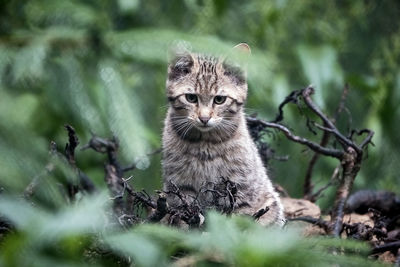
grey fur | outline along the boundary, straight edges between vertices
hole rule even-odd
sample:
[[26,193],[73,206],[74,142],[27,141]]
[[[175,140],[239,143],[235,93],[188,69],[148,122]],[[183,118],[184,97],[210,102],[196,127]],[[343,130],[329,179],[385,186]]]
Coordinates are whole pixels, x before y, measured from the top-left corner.
[[[237,68],[228,66],[226,62],[218,58],[196,54],[182,53],[171,60],[168,70],[168,77],[166,85],[168,98],[170,103],[164,126],[163,137],[163,158],[162,162],[164,185],[166,191],[171,182],[190,193],[195,194],[207,183],[219,183],[222,177],[231,181],[238,185],[236,213],[252,215],[263,208],[269,207],[269,211],[258,220],[264,225],[276,224],[280,226],[284,224],[283,208],[278,194],[274,189],[268,177],[256,147],[248,131],[243,110],[243,105],[247,96],[247,85],[244,72]],[[198,103],[189,103],[184,94],[197,94]],[[216,95],[226,96],[225,103],[218,105],[212,101]],[[203,128],[199,120],[201,116],[209,117],[209,128]]]

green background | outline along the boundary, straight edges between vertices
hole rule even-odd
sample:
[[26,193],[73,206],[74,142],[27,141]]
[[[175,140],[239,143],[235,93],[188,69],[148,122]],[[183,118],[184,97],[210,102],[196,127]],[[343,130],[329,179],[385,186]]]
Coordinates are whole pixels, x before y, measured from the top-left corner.
[[[252,47],[252,57],[249,63],[249,96],[246,110],[248,114],[257,113],[262,119],[271,120],[276,114],[278,105],[290,91],[312,84],[316,89],[315,100],[326,113],[333,117],[345,82],[349,84],[350,92],[345,104],[346,110],[341,114],[338,125],[345,135],[352,129],[370,128],[376,132],[373,141],[376,147],[371,147],[362,169],[356,180],[356,187],[399,191],[399,176],[396,166],[399,159],[400,78],[399,59],[400,51],[399,4],[394,1],[147,1],[3,1],[1,5],[0,44],[0,179],[6,188],[23,188],[35,174],[41,171],[46,161],[49,140],[55,140],[61,151],[67,139],[63,126],[67,122],[75,127],[82,143],[89,141],[90,131],[105,137],[114,133],[121,141],[121,160],[127,164],[137,161],[142,170],[133,171],[135,185],[151,190],[160,187],[160,156],[146,158],[145,154],[160,147],[161,131],[167,103],[164,95],[168,48],[176,42],[183,40],[189,42],[195,51],[225,53],[237,43],[246,42]],[[284,186],[292,196],[301,197],[305,169],[312,154],[299,145],[287,142],[282,135],[276,134],[266,139],[279,155],[290,155],[288,162],[271,161],[270,172],[273,179]],[[102,157],[90,152],[82,152],[77,155],[78,166],[103,187]],[[285,124],[290,126],[295,132],[318,142],[320,137],[309,134],[297,107],[287,107]],[[337,162],[329,159],[320,161],[313,180],[320,186],[327,182]]]
[[[352,129],[368,128],[375,131],[374,146],[369,148],[361,170],[355,182],[355,189],[376,189],[400,192],[400,181],[398,168],[400,145],[399,131],[400,105],[400,3],[396,1],[277,1],[210,1],[101,0],[73,1],[34,0],[30,1],[0,1],[0,188],[7,194],[20,194],[33,178],[43,173],[49,160],[48,152],[51,139],[56,142],[59,150],[63,151],[67,136],[63,126],[67,123],[75,127],[82,145],[90,140],[91,132],[104,137],[115,135],[120,139],[120,160],[125,166],[136,161],[138,169],[126,175],[133,175],[132,183],[138,189],[144,188],[150,192],[161,187],[160,154],[147,158],[146,154],[160,147],[163,121],[167,108],[165,89],[168,48],[178,41],[186,41],[197,51],[221,54],[227,53],[236,43],[247,42],[253,51],[248,66],[249,95],[246,114],[257,113],[260,118],[271,120],[275,117],[279,103],[292,91],[311,84],[317,89],[313,100],[333,118],[345,83],[349,85],[350,90],[337,125],[345,135]],[[264,137],[280,156],[289,155],[289,160],[284,162],[272,160],[269,167],[270,176],[294,197],[302,197],[304,174],[312,153],[303,146],[287,141],[283,135],[276,133]],[[69,168],[60,168],[43,181],[35,194],[36,201],[48,209],[64,207],[66,202],[59,190],[59,183],[74,176]],[[77,151],[77,165],[101,188],[105,188],[103,167],[106,157],[91,151]],[[305,118],[293,104],[285,109],[285,122],[295,133],[319,142],[320,134],[315,136],[307,130]],[[338,162],[334,159],[324,158],[318,162],[313,178],[318,187],[327,183]],[[18,235],[10,239],[4,257],[14,260],[19,260],[17,248],[27,240],[36,240],[30,236]],[[79,231],[70,237],[68,226],[62,243],[70,261],[80,253],[73,248]],[[29,219],[30,211],[12,201],[7,203],[2,200],[1,211],[5,214],[14,210],[29,217],[17,218],[22,224]],[[318,203],[325,209],[331,206],[334,188],[330,188]],[[35,220],[37,228],[27,228],[27,232],[43,227],[42,221]],[[83,248],[87,241],[85,236],[79,239]],[[53,217],[55,226],[61,218]],[[35,254],[36,247],[26,252]]]

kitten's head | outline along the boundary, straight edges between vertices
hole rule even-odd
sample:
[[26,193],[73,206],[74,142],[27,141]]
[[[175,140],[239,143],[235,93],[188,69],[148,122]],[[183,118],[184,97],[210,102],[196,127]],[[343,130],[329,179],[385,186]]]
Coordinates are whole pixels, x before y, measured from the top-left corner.
[[[207,137],[222,141],[232,135],[236,130],[242,114],[242,106],[246,99],[247,95],[247,84],[244,70],[238,66],[229,62],[226,58],[220,58],[199,54],[189,52],[185,50],[181,50],[176,52],[170,61],[168,69],[167,88],[167,96],[170,103],[170,116],[173,127],[182,138],[203,138]],[[250,54],[250,47],[246,44],[242,43],[234,47],[231,54]]]

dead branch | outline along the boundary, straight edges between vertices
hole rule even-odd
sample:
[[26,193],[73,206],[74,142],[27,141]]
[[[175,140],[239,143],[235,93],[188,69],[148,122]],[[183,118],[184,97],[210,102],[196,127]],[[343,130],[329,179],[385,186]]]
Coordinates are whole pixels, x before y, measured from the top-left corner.
[[[40,184],[40,180],[45,176],[52,172],[55,166],[51,163],[49,163],[45,166],[45,170],[35,176],[25,189],[23,195],[25,199],[29,199],[33,195],[36,190],[37,186]],[[56,143],[53,141],[50,142],[49,151],[49,155],[50,157],[55,156],[58,152],[57,153]]]
[[[311,180],[312,178],[312,174],[314,167],[320,156],[320,153],[315,153],[310,161],[306,171],[304,186],[304,198],[310,200],[311,202],[315,202],[320,193],[327,188],[328,188],[331,183],[330,181],[327,186],[320,188],[316,193],[312,194],[313,189],[313,185]],[[334,117],[332,120],[332,123],[335,124],[339,116],[343,110],[345,106],[345,102],[349,91],[349,87],[346,83],[343,89],[339,103],[339,104]],[[323,134],[320,143],[321,146],[325,147],[328,143],[330,139],[331,135],[329,130],[323,131]],[[327,129],[327,125],[325,123],[322,128]],[[317,124],[314,125],[318,127]],[[338,169],[335,169],[335,173],[336,171]]]
[[321,195],[322,197],[322,193],[331,186],[333,185],[333,181],[331,179],[327,184],[321,187],[308,198],[308,200],[314,203],[316,202]]
[[[320,154],[315,152],[312,158],[309,163],[306,173],[305,180],[303,188],[304,188],[304,198],[313,202],[311,199],[312,199],[311,195],[314,187],[311,180],[314,167],[319,158]],[[330,136],[329,132],[325,131],[322,137],[319,146],[324,147],[328,144],[330,137]]]
[[353,141],[345,137],[335,126],[332,122],[318,107],[312,100],[311,96],[315,91],[313,87],[308,87],[302,90],[302,95],[305,103],[309,108],[312,111],[323,121],[324,125],[326,125],[329,130],[336,138],[345,150],[348,147],[352,147],[357,153],[361,153],[362,151],[358,146],[353,143]]
[[[105,180],[110,192],[111,198],[113,201],[114,212],[117,217],[119,222],[122,226],[129,225],[137,218],[134,214],[134,208],[138,196],[134,191],[128,182],[132,178],[124,179],[123,176],[124,171],[118,160],[118,155],[119,143],[117,138],[113,136],[111,139],[105,139],[92,134],[92,137],[86,145],[80,149],[83,150],[90,148],[99,153],[107,154],[107,162],[105,165]],[[124,200],[125,192],[128,192],[128,195]]]
[[[330,228],[329,232],[335,236],[339,237],[342,230],[343,224],[344,206],[351,190],[355,178],[361,166],[363,151],[371,142],[374,132],[370,130],[366,129],[359,133],[359,135],[367,133],[367,135],[362,142],[358,145],[353,141],[351,137],[347,137],[339,131],[331,120],[319,108],[313,101],[311,97],[314,92],[313,88],[310,86],[304,89],[292,92],[282,103],[279,107],[279,113],[274,122],[266,122],[255,118],[247,117],[247,122],[257,123],[266,128],[274,128],[285,134],[289,140],[305,145],[316,153],[336,158],[340,161],[342,169],[342,174],[337,191],[332,214]],[[341,145],[342,149],[331,148],[325,147],[328,141],[324,139],[318,144],[303,137],[295,135],[286,127],[281,124],[277,123],[283,119],[283,106],[291,102],[297,103],[300,96],[308,109],[318,116],[323,121],[323,126],[316,124],[318,130],[322,130],[327,139],[331,134],[336,140]],[[309,195],[312,190],[311,175],[313,167],[318,157],[314,155],[315,158],[310,162],[308,173],[305,182],[305,192]],[[348,89],[345,89],[341,99],[345,99]],[[342,103],[337,110],[341,111],[343,108]]]
[[72,166],[74,166],[76,165],[75,158],[75,149],[78,145],[79,143],[79,141],[74,128],[73,127],[69,125],[66,125],[64,126],[68,133],[69,140],[65,147],[65,155],[67,159]]
[[[180,225],[182,220],[191,228],[198,228],[201,222],[200,217],[203,210],[200,206],[197,200],[197,197],[193,198],[192,196],[184,194],[180,189],[180,188],[173,183],[170,183],[170,191],[162,191],[167,196],[169,195],[177,197],[179,200],[179,204],[175,204],[169,207],[169,215],[170,213],[169,224],[172,225]],[[190,203],[189,201],[190,197],[194,199]]]
[[160,192],[158,198],[156,208],[153,214],[152,214],[146,219],[150,222],[158,222],[161,220],[170,212],[168,208],[167,200],[166,195]]
[[115,214],[119,217],[120,216],[124,214],[124,203],[123,198],[125,190],[125,185],[122,181],[120,177],[118,177],[116,169],[112,164],[106,164],[105,166],[105,170],[106,174],[105,177],[105,181],[108,187],[111,194],[111,198],[113,201],[113,206]]
[[68,143],[66,143],[65,150],[65,156],[67,159],[72,168],[74,169],[78,176],[81,187],[87,192],[91,193],[95,191],[96,191],[95,185],[94,184],[88,176],[77,167],[75,157],[75,150],[76,148],[79,144],[79,140],[77,136],[74,128],[70,125],[65,125],[65,129],[67,130],[69,139]]
[[52,163],[48,163],[45,167],[45,170],[33,177],[32,181],[31,181],[25,189],[23,193],[24,198],[27,199],[31,198],[40,182],[41,179],[46,176],[54,170],[54,166]]
[[[274,149],[267,143],[263,140],[263,137],[265,133],[270,133],[268,132],[267,132],[265,127],[256,123],[250,122],[252,121],[247,121],[247,125],[250,132],[250,134],[252,138],[256,144],[258,151],[265,165],[267,166],[271,158],[272,159],[280,161],[287,161],[289,157],[287,155],[281,156],[276,155],[276,153]],[[250,116],[254,118],[255,118],[257,114],[254,114]]]
[[306,216],[304,217],[289,218],[286,220],[291,221],[301,221],[309,223],[320,227],[326,231],[327,233],[330,226],[329,222],[324,220],[320,218],[315,218],[308,216]]
[[[57,157],[61,159],[71,166],[75,172],[79,180],[80,188],[89,193],[96,191],[96,187],[89,177],[77,167],[75,159],[75,149],[79,144],[79,140],[73,127],[69,125],[65,125],[65,130],[66,128],[69,137],[65,147],[64,155],[58,152],[56,143],[53,141],[50,142],[49,157]],[[25,189],[24,192],[24,198],[30,198],[34,193],[42,178],[50,173],[54,170],[54,164],[50,162],[45,166],[45,170],[41,173],[35,176]],[[67,191],[70,198],[73,198],[75,194],[79,191],[79,187],[72,183],[68,183],[67,187]]]
[[325,185],[320,188],[309,197],[309,200],[314,203],[322,194],[325,190],[334,184],[339,174],[340,169],[341,165],[339,163],[338,165],[334,170],[332,174],[329,182]]
[[278,113],[276,117],[273,121],[270,122],[275,123],[281,122],[284,118],[284,115],[283,110],[284,106],[289,103],[295,103],[297,104],[299,96],[301,95],[301,90],[294,90],[296,91],[292,91],[289,95],[285,97],[284,101],[279,105],[278,109]]
[[[90,148],[100,153],[107,153],[109,161],[110,162],[117,167],[119,175],[121,175],[126,172],[136,169],[137,164],[138,163],[134,162],[127,166],[123,167],[120,165],[117,159],[117,152],[119,148],[119,144],[118,139],[114,136],[110,139],[105,139],[92,134],[92,138],[90,139],[89,143],[83,146],[80,150],[85,150]],[[159,148],[145,155],[150,156],[157,154],[161,152],[161,148]]]
[[343,155],[343,152],[340,150],[331,148],[327,148],[323,147],[318,144],[307,139],[293,134],[286,126],[276,123],[268,122],[255,118],[250,117],[246,117],[247,121],[253,123],[257,123],[267,128],[273,128],[278,130],[285,134],[285,135],[289,140],[305,145],[314,151],[324,155],[340,159]]

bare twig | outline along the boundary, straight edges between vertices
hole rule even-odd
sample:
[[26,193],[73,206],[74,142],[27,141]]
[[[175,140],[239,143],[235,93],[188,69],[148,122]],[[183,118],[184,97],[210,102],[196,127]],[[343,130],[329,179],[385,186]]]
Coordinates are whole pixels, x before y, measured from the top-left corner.
[[[51,163],[49,163],[45,166],[45,170],[33,177],[32,181],[31,181],[25,189],[23,195],[25,199],[27,199],[31,197],[34,193],[42,178],[52,172],[55,166]],[[50,142],[49,151],[49,156],[51,157],[57,155],[58,151],[57,153],[56,143],[53,141]]]
[[163,191],[166,195],[170,195],[171,194],[177,196],[181,202],[181,206],[188,210],[190,205],[187,200],[185,196],[180,190],[178,186],[172,181],[170,181],[169,183],[170,187],[169,185],[170,190],[168,191]]
[[77,167],[75,157],[75,150],[76,148],[79,144],[79,140],[73,127],[69,125],[65,125],[65,127],[68,133],[69,139],[68,143],[66,143],[65,150],[65,156],[67,159],[69,163],[76,172],[81,184],[82,188],[86,191],[90,193],[96,191],[95,185],[94,184],[88,176]]
[[[311,199],[313,199],[311,195],[314,187],[311,180],[312,178],[312,174],[314,167],[320,156],[320,154],[316,152],[313,156],[310,162],[306,171],[305,181],[304,184],[304,198],[309,200],[312,201]],[[324,147],[328,144],[330,135],[329,136],[329,132],[325,131],[324,132],[321,141],[319,145],[322,147]]]
[[248,117],[247,116],[246,120],[254,123],[258,123],[263,126],[266,127],[277,129],[283,133],[284,133],[287,138],[292,141],[305,145],[314,151],[322,154],[328,156],[334,157],[340,159],[342,158],[343,154],[344,153],[340,150],[331,148],[333,149],[323,147],[318,144],[307,139],[299,136],[294,135],[288,128],[280,124],[269,122],[264,121],[256,118]]
[[28,185],[25,189],[23,195],[25,199],[29,199],[33,195],[36,190],[37,186],[40,184],[40,180],[44,177],[50,173],[54,170],[54,166],[52,163],[48,163],[46,166],[44,171],[36,175]]
[[116,138],[109,139],[105,139],[97,136],[93,134],[91,139],[90,139],[89,143],[81,147],[81,150],[85,150],[90,148],[100,153],[107,153],[108,150],[118,150],[118,143],[116,139]]
[[330,133],[334,135],[336,139],[342,145],[344,152],[341,163],[343,171],[342,175],[342,179],[337,192],[332,215],[331,222],[332,223],[330,231],[334,236],[339,236],[342,230],[344,210],[345,203],[350,192],[355,178],[360,168],[362,157],[364,147],[371,142],[372,137],[374,133],[370,130],[365,131],[369,133],[359,147],[350,139],[341,134],[331,121],[318,108],[312,101],[311,96],[314,91],[312,87],[305,88],[302,93],[305,102],[308,107],[321,118],[325,125],[331,129]]
[[305,217],[288,218],[288,221],[301,221],[313,224],[322,228],[327,232],[330,226],[330,224],[329,222],[324,220],[320,218],[314,218],[310,216],[303,216]]
[[301,90],[295,90],[290,93],[279,106],[278,109],[279,111],[276,117],[273,121],[270,122],[275,123],[277,123],[283,120],[284,118],[283,112],[283,108],[286,104],[291,103],[297,103],[298,99],[301,94]]
[[106,176],[105,177],[105,181],[111,193],[111,199],[113,200],[114,206],[114,211],[116,215],[120,216],[124,214],[124,204],[123,197],[126,186],[117,174],[116,167],[111,164],[106,164],[105,167]]
[[169,212],[168,207],[167,200],[165,194],[161,193],[160,193],[157,201],[157,205],[155,210],[154,213],[149,216],[147,220],[150,222],[158,222],[165,217],[168,213]]
[[128,193],[134,196],[135,198],[135,202],[143,204],[153,209],[157,209],[157,203],[153,201],[153,200],[145,191],[139,192],[134,192],[129,186],[128,189]]
[[79,141],[74,128],[73,127],[69,125],[66,125],[64,126],[68,133],[69,140],[65,147],[65,155],[67,159],[72,166],[76,166],[75,157],[75,148],[78,146],[79,142]]
[[367,133],[367,135],[365,139],[361,142],[359,146],[363,149],[369,144],[373,144],[372,142],[372,138],[374,134],[374,132],[368,129],[364,129],[360,131],[359,131],[358,135],[360,135],[364,133]]
[[[280,105],[279,112],[276,121],[281,121],[283,117],[282,107],[287,103],[292,102],[296,102],[299,96],[301,96],[306,106],[323,121],[323,126],[316,124],[317,128],[324,131],[325,138],[318,144],[303,137],[294,135],[289,129],[281,124],[273,122],[267,122],[248,116],[247,121],[253,123],[257,123],[262,126],[277,129],[285,134],[288,139],[306,146],[315,152],[322,155],[334,157],[340,160],[343,172],[337,192],[329,230],[334,236],[339,236],[342,230],[344,210],[344,206],[350,191],[351,191],[354,180],[360,168],[364,148],[371,143],[372,137],[374,133],[370,130],[364,130],[358,134],[368,133],[366,137],[358,146],[352,139],[342,134],[336,127],[333,122],[318,107],[313,101],[311,97],[314,92],[314,88],[310,87],[294,92],[286,98],[284,102]],[[305,182],[305,190],[306,196],[310,196],[312,189],[311,176],[312,170],[319,156],[315,155],[310,163]],[[328,141],[330,135],[334,136],[337,141],[341,144],[342,149],[330,148],[325,147]],[[345,87],[341,102],[344,102],[345,96],[347,95],[348,87]],[[340,103],[336,117],[340,111],[344,109],[344,104]],[[318,192],[319,195],[329,184],[325,187],[321,188]]]
[[[76,164],[75,157],[75,150],[79,143],[78,138],[73,127],[69,125],[64,125],[68,133],[69,139],[65,147],[65,154],[63,155],[57,151],[57,147],[55,142],[53,141],[50,142],[50,146],[49,153],[50,157],[58,157],[71,166],[76,173],[79,179],[81,187],[86,191],[90,193],[95,191],[96,189],[93,183],[88,176],[79,169]],[[33,178],[31,182],[24,191],[24,197],[28,198],[32,196],[40,182],[40,179],[45,176],[52,172],[54,168],[54,164],[50,162],[46,166],[44,171]],[[72,198],[78,190],[79,190],[77,186],[71,183],[68,183],[67,188],[69,196]]]
[[302,94],[305,104],[322,120],[324,124],[327,128],[331,129],[331,133],[335,136],[345,150],[348,146],[353,147],[358,153],[361,152],[361,149],[355,145],[352,141],[347,138],[342,134],[340,132],[335,126],[331,120],[317,107],[313,101],[312,102],[311,96],[314,92],[314,88],[310,87],[308,87],[302,90]]
[[333,185],[333,181],[332,180],[330,181],[325,185],[321,187],[315,192],[310,196],[308,200],[314,203],[315,202],[316,202],[323,192],[331,186]]
[[[134,191],[128,182],[132,177],[125,179],[122,177],[124,172],[117,158],[118,154],[119,144],[118,139],[114,136],[109,139],[104,139],[93,134],[88,144],[82,147],[82,150],[90,148],[98,152],[107,154],[108,161],[105,165],[105,180],[111,194],[111,198],[114,202],[114,212],[118,217],[120,223],[122,219],[126,219],[128,224],[131,224],[132,218],[134,218],[134,206],[136,201],[140,201],[140,195]],[[124,201],[125,192],[129,193]],[[122,226],[126,226],[123,222]]]
[[309,197],[309,201],[314,202],[320,197],[323,192],[324,191],[335,183],[335,179],[336,180],[340,170],[341,165],[339,164],[334,170],[332,174],[329,182],[325,185],[320,188]]
[[[314,154],[310,161],[306,172],[304,186],[304,198],[309,200],[315,202],[320,193],[328,187],[331,183],[330,181],[327,186],[320,189],[316,193],[312,194],[313,186],[312,181],[312,174],[314,167],[320,156],[319,152]],[[349,88],[348,84],[346,84],[343,89],[340,101],[334,117],[331,123],[335,124],[340,114],[344,108],[344,104],[348,94]],[[331,136],[330,134],[331,130],[324,122],[324,126],[319,128],[324,130],[323,135],[320,142],[320,146],[325,147],[328,143]],[[316,124],[314,125],[317,127],[320,125]]]

